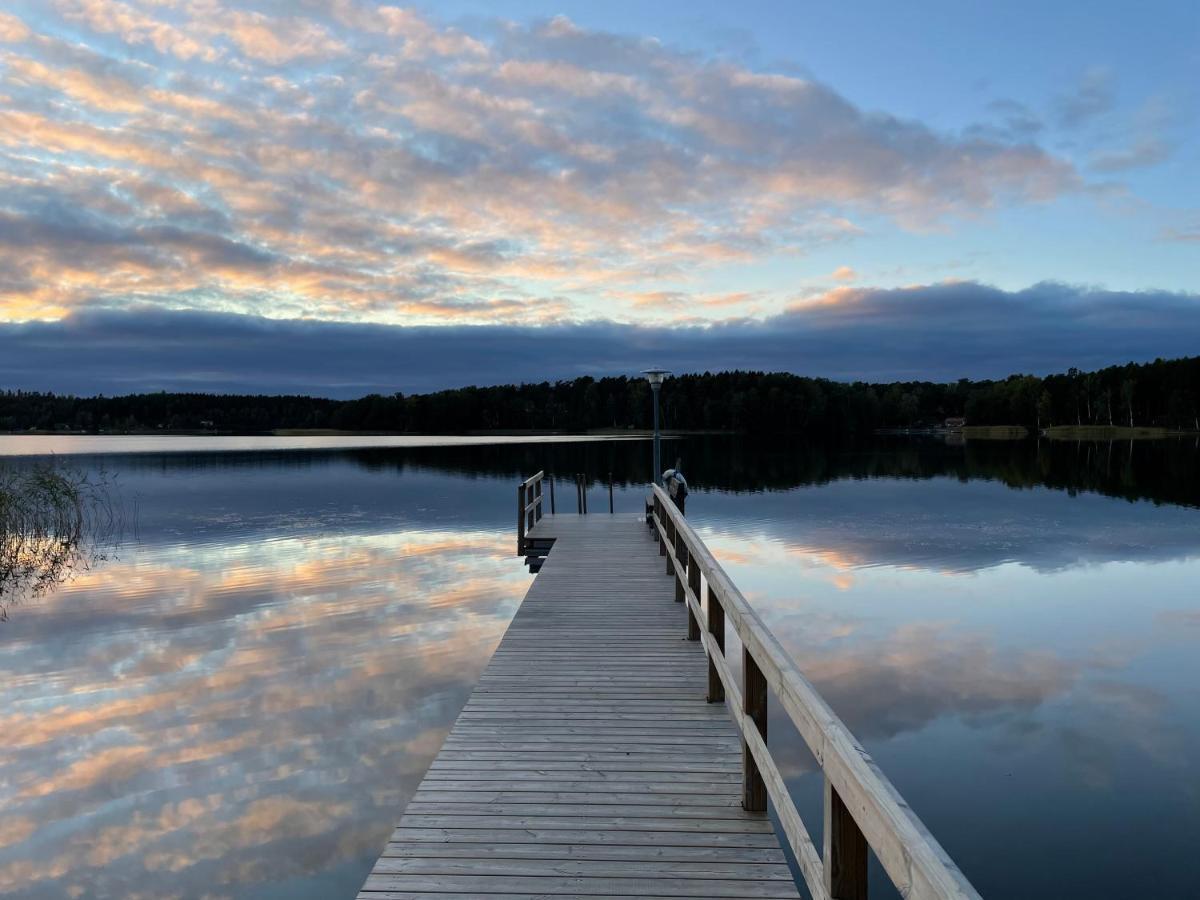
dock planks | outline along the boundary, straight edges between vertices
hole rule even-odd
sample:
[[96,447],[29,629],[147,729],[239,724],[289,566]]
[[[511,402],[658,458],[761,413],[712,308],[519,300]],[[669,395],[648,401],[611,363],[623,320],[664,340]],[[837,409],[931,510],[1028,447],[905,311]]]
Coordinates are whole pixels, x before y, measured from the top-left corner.
[[742,743],[724,704],[706,703],[707,662],[699,643],[686,641],[686,618],[645,524],[634,515],[546,515],[528,536],[555,539],[554,546],[488,666],[358,896],[360,900],[450,900],[473,897],[507,900],[554,897],[623,898],[795,898],[799,896],[769,818],[742,810]]

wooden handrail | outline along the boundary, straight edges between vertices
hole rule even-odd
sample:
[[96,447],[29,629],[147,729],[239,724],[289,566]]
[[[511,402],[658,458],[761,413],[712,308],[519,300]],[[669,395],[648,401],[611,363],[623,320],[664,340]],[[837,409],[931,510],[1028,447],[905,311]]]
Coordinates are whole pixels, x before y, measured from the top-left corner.
[[[767,795],[775,805],[783,830],[814,900],[861,900],[867,896],[867,846],[871,848],[905,900],[979,900],[976,891],[857,740],[802,673],[659,485],[653,485],[653,531],[666,558],[666,573],[676,578],[676,596],[688,605],[688,638],[702,641],[709,661],[708,697],[711,703],[725,698],[744,741],[744,807],[764,811]],[[823,850],[819,855],[766,744],[766,702],[768,686],[777,697],[825,775]],[[738,688],[724,653],[725,622],[729,623],[743,645],[743,686]],[[707,594],[708,614],[700,596]]]
[[524,556],[526,549],[526,534],[542,517],[543,483],[545,474],[543,470],[521,482],[517,489],[517,556]]

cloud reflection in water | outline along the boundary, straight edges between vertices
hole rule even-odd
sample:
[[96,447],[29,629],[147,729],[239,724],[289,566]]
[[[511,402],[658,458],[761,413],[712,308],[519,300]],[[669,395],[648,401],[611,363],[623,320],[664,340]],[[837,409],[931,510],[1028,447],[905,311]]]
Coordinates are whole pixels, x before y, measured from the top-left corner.
[[5,626],[0,673],[7,699],[0,720],[7,753],[0,770],[0,894],[28,897],[176,896],[181,884],[208,885],[211,897],[351,896],[385,839],[400,805],[423,773],[525,590],[526,577],[512,559],[509,543],[486,531],[409,532],[282,538],[226,544],[156,546],[88,575]]
[[[985,896],[1016,896],[1022,872],[1060,872],[1045,882],[1046,896],[1117,896],[1137,892],[1132,860],[1172,855],[1172,889],[1193,883],[1186,845],[1200,838],[1196,785],[1200,783],[1200,713],[1193,684],[1200,683],[1200,638],[1193,585],[1200,581],[1200,516],[1198,510],[1032,488],[1016,492],[1000,484],[943,479],[846,481],[793,492],[747,496],[693,495],[688,508],[702,535],[792,656]],[[771,744],[806,821],[820,823],[820,782],[797,734],[776,705],[770,726]],[[998,855],[996,847],[1013,834],[1028,834],[1032,845]],[[1122,843],[1128,854],[1094,858],[1088,849],[1106,842]],[[1088,859],[1087,865],[1056,866],[1064,858]]]
[[[352,897],[524,590],[528,578],[511,555],[511,483],[518,470],[617,471],[617,510],[635,510],[643,489],[619,483],[645,468],[645,444],[596,446],[593,457],[567,445],[468,451],[133,455],[115,461],[127,490],[141,498],[142,547],[57,594],[25,607],[0,632],[0,895],[27,898],[83,896]],[[697,486],[688,512],[755,606],[985,896],[1019,896],[1033,871],[1045,896],[1131,896],[1144,889],[1136,876],[1152,861],[1163,896],[1189,896],[1198,877],[1200,732],[1200,624],[1193,585],[1200,579],[1200,516],[1189,481],[1176,489],[1169,475],[1189,464],[1182,447],[1170,466],[1139,445],[1137,477],[1118,500],[1049,449],[1040,456],[1024,445],[960,449],[916,443],[845,457],[801,447],[715,447],[679,442]],[[775,714],[769,736],[808,821],[820,822],[820,795],[795,738]],[[1038,460],[1055,462],[1057,489],[1037,487]]]

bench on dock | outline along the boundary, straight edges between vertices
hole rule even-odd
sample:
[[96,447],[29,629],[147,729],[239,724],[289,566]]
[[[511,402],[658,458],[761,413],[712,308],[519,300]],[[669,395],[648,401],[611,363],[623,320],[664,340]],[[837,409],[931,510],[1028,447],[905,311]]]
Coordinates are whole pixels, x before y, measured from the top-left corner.
[[[360,900],[581,897],[598,898],[799,898],[792,872],[766,810],[770,800],[799,873],[814,900],[866,898],[868,848],[904,898],[977,899],[973,888],[837,716],[808,682],[661,488],[651,485],[650,515],[543,514],[542,472],[518,488],[518,553],[541,567],[513,621],[359,894]],[[824,773],[825,794],[821,852],[803,824],[767,744],[767,703],[771,694],[788,715]],[[740,685],[724,655],[727,628],[743,647]]]

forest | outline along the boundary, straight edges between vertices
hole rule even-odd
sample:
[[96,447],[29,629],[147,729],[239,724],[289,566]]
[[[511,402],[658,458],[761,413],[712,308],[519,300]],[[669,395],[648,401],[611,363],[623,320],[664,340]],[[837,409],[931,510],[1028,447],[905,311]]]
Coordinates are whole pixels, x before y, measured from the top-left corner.
[[[669,376],[662,388],[662,421],[665,429],[771,433],[804,433],[854,436],[885,428],[913,428],[940,425],[949,417],[963,417],[971,425],[1018,425],[1036,429],[1054,426],[1112,425],[1161,427],[1176,430],[1200,430],[1200,356],[1109,367],[1088,373],[1073,369],[1045,377],[1014,375],[1004,379],[939,383],[916,381],[887,383],[843,382],[779,373],[740,371]],[[0,392],[0,431],[71,431],[101,433],[165,430],[258,433],[279,429],[316,429],[408,433],[450,433],[535,430],[575,432],[597,429],[649,428],[653,422],[650,389],[643,378],[622,376],[446,390],[427,394],[373,394],[349,401],[305,396],[224,395],[156,392],[113,397],[83,397],[13,390]]]

